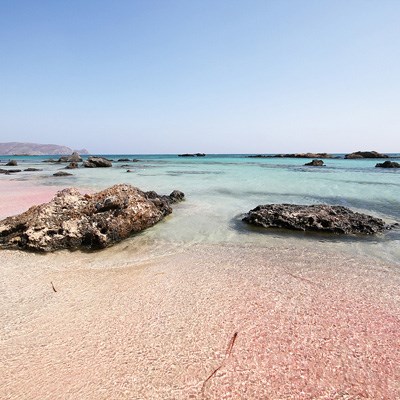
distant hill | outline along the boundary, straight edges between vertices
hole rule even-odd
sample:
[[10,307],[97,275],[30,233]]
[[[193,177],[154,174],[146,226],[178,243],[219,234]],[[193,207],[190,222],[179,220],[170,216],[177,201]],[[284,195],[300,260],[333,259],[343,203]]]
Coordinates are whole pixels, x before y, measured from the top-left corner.
[[[5,143],[0,143],[0,155],[67,155],[71,154],[74,150],[69,147],[51,144],[24,143],[18,142],[9,142]],[[81,150],[75,150],[80,154],[89,154],[85,148]]]

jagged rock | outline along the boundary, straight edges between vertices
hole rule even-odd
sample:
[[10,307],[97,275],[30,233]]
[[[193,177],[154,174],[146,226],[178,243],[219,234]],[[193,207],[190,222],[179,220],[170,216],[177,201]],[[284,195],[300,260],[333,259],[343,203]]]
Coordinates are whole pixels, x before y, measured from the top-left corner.
[[324,166],[324,161],[322,160],[315,159],[310,162],[303,165],[307,166]]
[[60,171],[53,174],[53,176],[59,177],[68,176],[72,176],[73,174],[65,172],[66,171]]
[[18,164],[16,160],[11,160],[5,165],[8,166],[17,166]]
[[58,162],[60,163],[64,163],[68,162],[71,163],[75,163],[82,162],[82,158],[77,152],[73,152],[71,155],[67,156],[63,156],[59,158]]
[[384,231],[385,229],[389,228],[382,219],[376,218],[368,215],[355,212],[343,206],[317,205],[272,204],[258,206],[245,215],[243,221],[253,225],[268,228],[281,228],[299,231],[311,231],[341,234],[372,234]]
[[144,192],[139,189],[129,185],[116,185],[97,193],[82,195],[77,189],[71,188],[62,190],[48,203],[32,207],[24,213],[0,221],[0,247],[7,248],[41,251],[47,252],[62,249],[76,249],[81,248],[98,249],[107,247],[126,238],[132,234],[152,226],[172,212],[171,203],[184,194],[178,196],[171,193],[171,197],[158,195],[154,192]]
[[42,171],[42,169],[32,168],[28,168],[23,170],[26,172],[29,172]]
[[354,159],[373,158],[389,158],[389,156],[385,154],[379,153],[375,151],[359,151],[355,152],[348,154],[345,155],[345,159]]
[[70,162],[69,165],[66,166],[65,169],[77,169],[79,167],[77,162]]
[[92,156],[88,158],[88,160],[83,163],[83,166],[87,168],[106,167],[112,167],[112,162],[105,158],[102,157],[98,157]]
[[400,168],[400,163],[391,161],[386,161],[382,163],[378,163],[374,166],[376,167],[381,168]]

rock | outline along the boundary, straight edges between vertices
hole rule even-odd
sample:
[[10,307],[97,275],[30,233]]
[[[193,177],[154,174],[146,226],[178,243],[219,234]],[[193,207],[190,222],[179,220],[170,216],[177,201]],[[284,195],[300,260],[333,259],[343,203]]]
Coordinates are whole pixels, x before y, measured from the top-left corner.
[[322,160],[315,159],[310,162],[303,165],[307,166],[324,166],[324,161]]
[[77,162],[70,162],[69,165],[66,166],[65,169],[77,169],[79,167]]
[[130,185],[115,185],[103,191],[89,195],[83,195],[73,188],[65,189],[57,193],[53,200],[48,203],[32,207],[24,213],[0,221],[0,247],[6,248],[30,250],[47,252],[62,249],[76,249],[80,248],[99,249],[107,247],[128,237],[132,234],[152,226],[172,212],[171,205],[172,201],[169,196],[160,196],[153,192],[146,193]]
[[140,160],[138,159],[132,159],[132,162],[140,162]]
[[8,166],[17,166],[18,164],[16,160],[11,160],[5,165]]
[[42,162],[47,163],[54,163],[59,162],[57,160],[53,159],[45,159],[47,160],[43,160]]
[[386,161],[382,163],[378,163],[374,166],[376,167],[381,168],[400,168],[400,163],[391,161]]
[[125,171],[128,173],[131,173],[133,171],[129,169]]
[[73,174],[65,172],[66,171],[60,171],[53,174],[53,176],[59,177],[68,176],[72,176]]
[[75,163],[82,162],[82,158],[77,152],[73,152],[69,158],[68,157],[68,162],[73,163]]
[[273,157],[282,158],[311,158],[316,159],[325,158],[333,158],[333,156],[327,153],[297,153],[293,154],[278,154]]
[[21,172],[21,170],[19,169],[0,169],[0,174],[4,174],[9,175],[9,174]]
[[345,155],[345,159],[354,159],[373,158],[389,158],[389,156],[385,154],[379,153],[375,151],[359,151],[355,152],[348,154]]
[[372,234],[384,231],[388,227],[382,219],[355,212],[343,206],[317,205],[272,204],[258,206],[250,211],[243,219],[243,221],[253,225],[268,228],[281,228],[299,231],[308,231],[323,232],[341,234]]
[[204,153],[183,153],[185,154],[180,154],[177,156],[182,157],[204,157],[207,155]]
[[42,171],[42,169],[32,168],[28,168],[23,170],[26,172],[29,172]]
[[61,156],[57,162],[62,163],[67,162],[71,163],[75,163],[82,162],[82,158],[77,152],[73,152],[70,156]]
[[130,159],[126,158],[120,158],[122,159],[118,159],[117,162],[130,162]]
[[102,157],[98,157],[92,156],[88,158],[88,160],[83,163],[83,166],[87,168],[106,167],[112,167],[112,162]]

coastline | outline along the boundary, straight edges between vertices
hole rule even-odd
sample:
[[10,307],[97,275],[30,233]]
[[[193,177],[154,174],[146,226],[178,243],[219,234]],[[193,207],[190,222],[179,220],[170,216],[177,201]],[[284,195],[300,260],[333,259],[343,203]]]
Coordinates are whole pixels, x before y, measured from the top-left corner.
[[[61,252],[44,255],[3,250],[1,275],[2,333],[4,361],[0,371],[4,379],[0,394],[5,399],[127,398],[148,399],[294,398],[319,399],[365,398],[394,399],[399,397],[400,359],[400,309],[398,268],[388,264],[342,254],[285,248],[267,248],[199,245],[143,263],[134,258],[123,263],[115,256],[124,248],[122,244],[95,254]],[[236,331],[237,337],[230,356],[226,356],[227,345]],[[204,384],[208,376],[222,364],[221,368]]]

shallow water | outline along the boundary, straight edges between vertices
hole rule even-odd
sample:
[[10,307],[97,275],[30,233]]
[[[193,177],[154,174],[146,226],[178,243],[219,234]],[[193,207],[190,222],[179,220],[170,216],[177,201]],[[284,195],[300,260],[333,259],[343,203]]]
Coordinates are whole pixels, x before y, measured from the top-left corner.
[[[244,155],[215,155],[197,158],[185,158],[168,155],[106,155],[115,160],[122,158],[139,159],[139,162],[114,162],[112,168],[89,169],[83,168],[70,171],[74,176],[57,178],[51,175],[64,166],[41,162],[47,157],[31,156],[11,157],[18,160],[20,169],[30,167],[43,168],[42,172],[23,172],[10,176],[0,175],[0,179],[30,182],[40,186],[75,186],[89,190],[98,190],[117,183],[128,183],[145,190],[152,190],[166,194],[177,188],[186,194],[186,201],[174,207],[174,213],[163,222],[126,242],[133,248],[144,246],[149,248],[149,257],[156,256],[163,244],[168,248],[189,247],[197,243],[225,244],[246,243],[260,246],[289,244],[300,247],[319,247],[375,257],[400,264],[400,228],[372,237],[355,237],[349,238],[321,235],[259,230],[246,226],[241,220],[241,215],[259,204],[278,203],[316,204],[321,203],[341,205],[382,218],[389,223],[400,220],[400,171],[375,168],[375,164],[381,160],[349,160],[339,159],[325,160],[326,167],[305,167],[306,159],[282,159],[278,158],[262,159],[248,158]],[[0,160],[0,167],[10,157],[2,156]],[[127,173],[127,168],[133,172]]]

